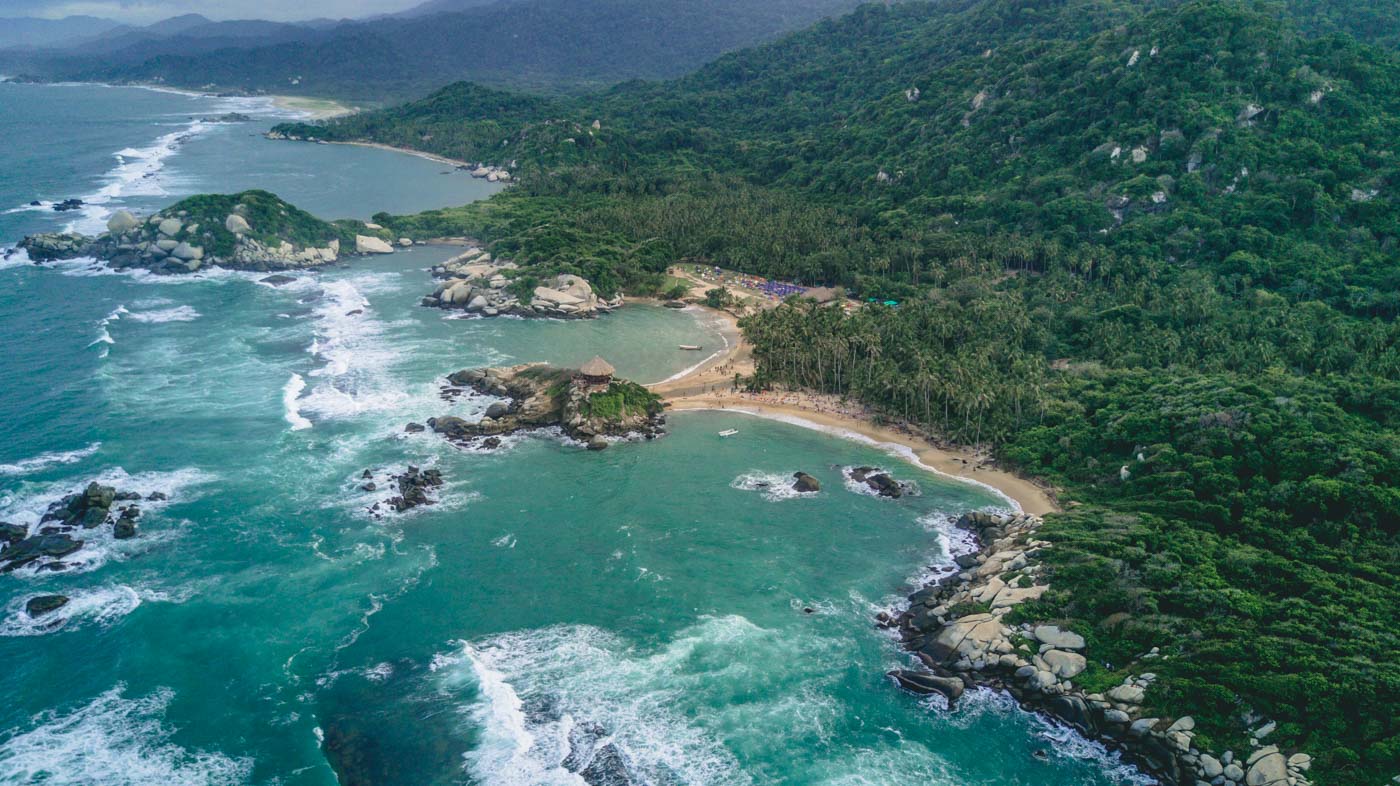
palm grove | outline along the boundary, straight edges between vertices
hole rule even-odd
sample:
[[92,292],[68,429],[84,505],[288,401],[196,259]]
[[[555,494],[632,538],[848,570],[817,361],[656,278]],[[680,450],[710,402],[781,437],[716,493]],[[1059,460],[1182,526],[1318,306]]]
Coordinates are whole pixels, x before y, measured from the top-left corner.
[[1037,4],[966,0],[941,4],[874,5],[666,83],[629,83],[578,98],[539,98],[456,84],[416,104],[286,131],[328,139],[368,139],[514,167],[523,182],[508,192],[468,207],[376,220],[414,238],[470,233],[538,272],[573,271],[609,290],[654,291],[668,265],[689,258],[810,284],[843,285],[857,297],[900,301],[852,313],[795,301],[744,321],[759,363],[755,385],[782,384],[842,394],[957,441],[992,443],[1003,460],[1058,487],[1067,511],[1049,518],[1055,590],[1023,615],[1063,619],[1086,636],[1097,661],[1083,679],[1108,685],[1138,652],[1164,647],[1150,703],[1195,716],[1205,745],[1242,748],[1249,711],[1282,720],[1273,740],[1314,753],[1318,784],[1380,783],[1400,772],[1400,557],[1400,327],[1400,161],[1400,67],[1388,28],[1366,43],[1337,30],[1349,7],[1389,19],[1388,3],[1074,0]]

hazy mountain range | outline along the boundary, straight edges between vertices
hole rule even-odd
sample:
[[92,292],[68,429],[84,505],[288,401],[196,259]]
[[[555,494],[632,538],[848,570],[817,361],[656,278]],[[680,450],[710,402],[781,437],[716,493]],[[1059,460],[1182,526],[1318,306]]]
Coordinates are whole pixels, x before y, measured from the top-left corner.
[[432,0],[406,12],[362,20],[319,20],[293,24],[255,20],[213,21],[198,15],[181,16],[141,28],[89,17],[72,17],[62,20],[8,20],[0,45],[0,71],[46,79],[161,83],[189,88],[304,93],[371,101],[409,97],[460,79],[550,92],[595,87],[635,78],[657,78],[681,75],[729,50],[755,44],[858,5],[854,0],[587,0]]

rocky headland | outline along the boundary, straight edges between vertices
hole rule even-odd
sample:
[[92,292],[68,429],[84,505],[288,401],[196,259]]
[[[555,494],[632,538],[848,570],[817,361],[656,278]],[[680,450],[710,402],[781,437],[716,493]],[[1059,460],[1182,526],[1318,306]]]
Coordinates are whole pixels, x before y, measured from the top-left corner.
[[508,367],[463,370],[449,376],[444,398],[468,390],[505,399],[490,406],[482,419],[474,423],[452,415],[429,419],[427,426],[450,440],[467,445],[491,447],[490,440],[520,431],[559,427],[565,435],[586,444],[591,451],[608,447],[608,437],[640,436],[649,439],[664,433],[665,417],[660,399],[636,383],[612,377],[612,368],[597,358],[576,371],[538,363]]
[[895,671],[889,675],[903,688],[919,694],[939,693],[954,703],[967,687],[984,686],[1008,691],[1024,708],[1053,716],[1088,737],[1123,752],[1128,759],[1172,786],[1306,786],[1311,757],[1297,751],[1290,755],[1265,741],[1275,724],[1266,722],[1252,730],[1253,749],[1244,753],[1203,751],[1194,743],[1196,722],[1191,716],[1164,717],[1147,709],[1147,693],[1156,679],[1151,662],[1165,657],[1157,647],[1138,656],[1130,668],[1132,675],[1102,692],[1086,690],[1074,681],[1090,668],[1084,636],[1050,622],[1012,621],[1017,605],[1040,598],[1049,588],[1039,557],[1054,546],[1035,535],[1041,521],[1037,516],[976,513],[963,516],[956,524],[977,534],[980,551],[956,557],[958,571],[911,594],[909,609],[895,618],[883,613],[876,620],[898,631],[904,644],[927,668]]
[[494,258],[482,248],[474,247],[433,268],[432,275],[440,281],[435,289],[420,302],[423,306],[459,310],[484,316],[508,315],[568,319],[591,318],[622,306],[622,298],[605,299],[598,296],[588,281],[581,277],[567,274],[538,279],[521,270],[514,262]]
[[83,257],[95,258],[117,269],[140,268],[163,274],[191,273],[208,266],[257,271],[276,271],[314,268],[333,263],[348,254],[392,253],[393,249],[386,240],[358,222],[324,222],[265,191],[249,191],[231,195],[202,195],[189,198],[144,219],[122,209],[113,214],[107,222],[108,232],[94,237],[71,233],[53,233],[28,236],[19,245],[35,263]]

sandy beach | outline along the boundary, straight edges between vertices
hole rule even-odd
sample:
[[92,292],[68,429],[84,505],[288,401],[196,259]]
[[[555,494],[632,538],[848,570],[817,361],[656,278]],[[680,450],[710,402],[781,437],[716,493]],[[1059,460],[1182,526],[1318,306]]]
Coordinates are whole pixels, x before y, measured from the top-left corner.
[[275,95],[270,97],[277,108],[298,113],[311,120],[322,120],[350,114],[356,110],[333,100],[300,96]]
[[434,154],[412,149],[376,143],[353,141],[327,141],[326,144],[338,144],[373,148],[407,154],[426,159],[438,163],[455,167],[459,166],[476,167],[473,163],[448,158]]
[[733,313],[693,305],[704,309],[723,322],[721,330],[728,347],[681,375],[648,387],[663,397],[672,411],[699,410],[726,410],[774,419],[877,445],[929,471],[993,489],[1016,503],[1024,513],[1039,515],[1059,510],[1052,492],[1030,480],[993,466],[991,458],[969,450],[935,445],[911,430],[876,424],[865,407],[833,396],[785,391],[753,394],[734,390],[734,376],[753,374],[752,347],[744,340]]

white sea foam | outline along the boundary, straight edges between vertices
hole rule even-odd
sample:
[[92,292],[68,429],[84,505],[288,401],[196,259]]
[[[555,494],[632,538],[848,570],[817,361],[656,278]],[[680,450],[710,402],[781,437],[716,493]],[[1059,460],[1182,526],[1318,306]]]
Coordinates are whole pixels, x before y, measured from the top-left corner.
[[163,719],[174,694],[168,689],[159,689],[143,698],[126,698],[124,685],[120,684],[84,705],[65,713],[50,710],[32,718],[28,729],[7,731],[0,746],[0,782],[72,786],[100,783],[109,786],[221,786],[244,783],[251,775],[252,761],[215,752],[191,751],[170,741],[172,730]]
[[313,423],[299,413],[299,396],[306,386],[304,378],[299,374],[293,373],[284,386],[282,398],[284,413],[284,418],[290,425],[293,431],[312,428]]
[[355,278],[321,282],[321,295],[314,305],[315,320],[314,337],[308,351],[324,364],[308,374],[317,383],[301,400],[300,408],[322,419],[340,419],[354,417],[367,412],[399,410],[409,397],[388,371],[398,354],[383,341],[384,325],[374,317],[369,303],[360,287],[382,286],[383,277],[360,276]]
[[949,724],[959,728],[968,728],[988,714],[1004,717],[1021,716],[1029,722],[1033,736],[1051,743],[1049,747],[1054,755],[1093,763],[1097,771],[1109,776],[1123,786],[1154,786],[1158,781],[1123,761],[1120,754],[1109,750],[1100,743],[1088,739],[1072,729],[1041,714],[1024,711],[1008,693],[984,687],[979,687],[965,693],[955,710],[940,709]]
[[[80,491],[91,481],[115,487],[121,491],[134,491],[141,494],[142,526],[173,501],[186,501],[193,498],[191,488],[208,483],[212,476],[193,468],[166,472],[154,472],[131,475],[118,467],[87,478],[39,484],[23,483],[19,490],[0,495],[0,519],[25,526],[33,530],[50,506],[67,495]],[[122,559],[129,554],[148,549],[153,545],[178,536],[181,531],[174,529],[144,532],[138,539],[116,540],[111,526],[74,531],[73,537],[84,542],[83,548],[63,558],[67,575],[95,570],[113,559]],[[14,572],[14,576],[31,578],[39,574],[37,568],[48,560],[41,560]],[[156,491],[165,494],[168,499],[163,501],[145,499]]]
[[0,270],[32,265],[33,263],[24,249],[14,248],[6,248],[0,255]]
[[103,176],[103,185],[96,191],[83,197],[84,206],[78,211],[79,217],[65,226],[65,231],[98,234],[106,230],[105,224],[115,205],[132,196],[166,196],[168,184],[163,176],[167,161],[189,140],[209,131],[214,125],[199,120],[195,120],[159,137],[146,147],[122,149],[113,154],[117,164]]
[[13,463],[0,464],[0,476],[18,476],[30,474],[44,470],[54,466],[77,463],[98,452],[101,446],[101,442],[93,442],[83,448],[69,451],[57,451],[43,453],[33,457],[22,459]]
[[[727,691],[733,680],[760,679],[747,671],[775,669],[793,655],[777,633],[756,627],[742,617],[707,617],[655,651],[638,652],[612,633],[588,626],[562,626],[501,635],[463,646],[458,652],[433,659],[444,692],[472,696],[463,713],[481,741],[466,757],[470,774],[484,784],[580,784],[576,771],[607,743],[614,746],[636,783],[750,784],[732,753],[685,706],[693,701],[704,712],[735,713],[733,718],[711,719],[717,726],[739,728],[751,720],[795,724],[791,707],[759,720],[752,706],[737,707],[716,697],[698,698],[707,690]],[[805,679],[784,668],[777,679]],[[804,716],[800,722],[808,730],[814,719]],[[586,727],[596,730],[591,736],[575,733]]]
[[0,636],[37,636],[88,625],[109,626],[132,612],[145,601],[164,601],[179,600],[164,592],[121,585],[115,585],[77,590],[62,590],[70,601],[61,608],[35,618],[30,616],[24,607],[33,594],[15,598],[6,610],[6,618],[0,621]]
[[129,319],[136,322],[157,324],[172,322],[187,322],[196,320],[201,316],[197,310],[187,305],[183,305],[174,307],[150,311],[128,312]]
[[771,473],[754,470],[736,477],[730,484],[731,488],[748,491],[761,492],[764,498],[773,502],[808,497],[817,497],[819,494],[798,492],[794,487],[795,479],[793,472]]
[[[842,475],[845,488],[852,493],[875,497],[881,497],[880,493],[865,482],[859,481],[854,478],[853,474],[857,467],[853,466],[842,467]],[[919,496],[921,493],[916,483],[912,481],[906,481],[895,478],[905,496]],[[886,470],[877,468],[876,474],[888,474]]]

